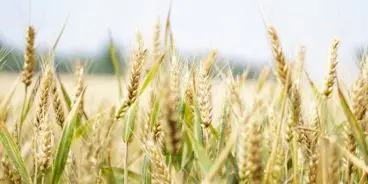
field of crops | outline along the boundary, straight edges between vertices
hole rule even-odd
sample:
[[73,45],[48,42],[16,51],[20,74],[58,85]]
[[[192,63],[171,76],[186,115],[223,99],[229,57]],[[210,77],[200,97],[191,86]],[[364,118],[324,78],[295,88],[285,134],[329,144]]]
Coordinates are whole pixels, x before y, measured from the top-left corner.
[[[210,50],[200,63],[195,64],[180,56],[175,47],[174,37],[167,22],[164,30],[158,21],[153,29],[153,46],[147,46],[139,33],[129,59],[129,66],[124,72],[120,69],[114,45],[109,45],[116,76],[89,76],[87,63],[77,62],[72,66],[74,75],[57,74],[53,58],[54,50],[44,56],[36,56],[34,41],[37,37],[35,27],[27,26],[23,68],[21,73],[0,73],[0,133],[1,183],[68,183],[72,184],[83,183],[237,183],[368,183],[367,111],[368,105],[368,65],[362,60],[357,80],[352,87],[346,86],[336,71],[339,66],[339,40],[331,38],[330,52],[326,54],[328,66],[324,85],[315,85],[304,68],[306,48],[300,47],[298,53],[292,58],[286,58],[282,45],[282,34],[278,34],[271,24],[267,29],[274,60],[271,68],[264,67],[255,81],[247,78],[248,70],[237,76],[232,75],[230,67],[216,64],[219,50]],[[35,64],[40,65],[41,71],[35,72]]]

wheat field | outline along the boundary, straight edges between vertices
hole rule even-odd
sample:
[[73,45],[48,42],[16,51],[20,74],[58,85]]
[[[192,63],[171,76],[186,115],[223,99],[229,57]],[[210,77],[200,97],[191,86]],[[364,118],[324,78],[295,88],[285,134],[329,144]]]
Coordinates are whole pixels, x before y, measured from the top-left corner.
[[[340,43],[338,39],[331,39],[330,52],[326,54],[328,66],[324,85],[316,85],[304,68],[305,59],[308,49],[301,46],[294,58],[286,58],[282,45],[282,35],[271,25],[267,27],[270,45],[273,55],[273,65],[263,69],[255,80],[248,79],[248,69],[240,75],[233,75],[230,68],[218,63],[217,56],[221,51],[213,49],[198,64],[180,56],[176,49],[168,21],[164,30],[158,21],[153,28],[153,46],[147,46],[139,33],[131,50],[128,67],[121,71],[114,50],[114,45],[110,45],[112,59],[115,69],[115,76],[90,76],[85,63],[78,61],[73,68],[73,75],[57,74],[54,62],[55,46],[46,56],[37,56],[34,44],[37,28],[30,26],[26,28],[23,69],[22,73],[0,73],[0,131],[1,183],[24,183],[28,184],[47,183],[166,183],[324,183],[368,183],[367,109],[368,105],[368,66],[363,58],[357,79],[352,87],[344,85],[344,79],[338,77],[339,49]],[[35,65],[40,65],[41,71],[35,72]]]

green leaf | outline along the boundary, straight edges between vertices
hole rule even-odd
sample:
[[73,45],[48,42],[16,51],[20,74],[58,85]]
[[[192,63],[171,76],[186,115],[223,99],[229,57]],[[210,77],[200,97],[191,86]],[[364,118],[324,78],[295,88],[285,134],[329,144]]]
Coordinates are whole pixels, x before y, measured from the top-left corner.
[[223,165],[226,161],[228,157],[231,152],[233,145],[235,145],[238,136],[240,131],[233,131],[231,135],[228,139],[226,143],[224,148],[218,157],[217,157],[215,162],[210,169],[207,176],[208,181],[211,181],[216,174],[221,169]]
[[131,107],[126,115],[126,118],[124,118],[123,131],[123,135],[122,135],[124,143],[125,142],[130,142],[131,140],[132,134],[133,136],[135,126],[136,114],[138,110],[138,103],[134,103],[132,109]]
[[29,184],[33,183],[27,171],[26,167],[22,158],[19,150],[18,147],[15,142],[12,138],[5,125],[4,122],[0,122],[0,140],[4,151],[9,158],[12,164],[17,170],[21,176],[22,180],[26,183]]
[[228,110],[228,106],[227,102],[224,106],[222,113],[221,125],[220,134],[220,138],[218,142],[218,147],[217,154],[218,156],[223,147],[225,139],[225,132],[227,125],[228,127],[227,122],[227,114]]
[[150,83],[154,78],[154,77],[158,70],[161,64],[164,60],[165,53],[163,53],[159,58],[159,59],[152,68],[147,75],[144,81],[140,90],[139,95],[141,95],[143,93]]
[[195,119],[194,126],[195,124],[194,131],[194,132],[196,140],[198,140],[199,144],[203,146],[204,144],[203,132],[201,124],[202,124],[202,122],[199,109],[198,110],[198,106],[195,106]]
[[194,162],[193,163],[194,157],[194,153],[191,152],[189,156],[188,154],[188,158],[184,160],[183,161],[182,167],[181,167],[183,171],[187,171],[193,168],[192,167],[192,166]]
[[105,166],[106,169],[101,168],[101,173],[102,173],[101,175],[105,178],[106,178],[108,184],[116,184],[117,182],[116,180],[114,171],[110,168],[112,168],[110,161],[108,161],[108,158],[105,158],[103,164],[107,166]]
[[331,128],[331,122],[329,118],[329,113],[327,103],[327,98],[322,98],[318,101],[319,105],[320,112],[321,118],[321,125],[320,125],[322,132],[329,132],[329,131]]
[[319,100],[323,97],[322,96],[318,90],[312,79],[310,77],[308,73],[308,72],[305,71],[305,75],[306,75],[308,81],[313,93],[317,100]]
[[142,168],[142,172],[141,170],[143,182],[145,184],[151,184],[151,162],[148,156],[146,154],[144,157]]
[[188,136],[186,135],[188,134],[184,134],[183,137],[183,157],[181,165],[181,168],[184,169],[188,163],[189,161],[190,163],[193,159],[193,148],[190,140]]
[[193,149],[194,152],[196,156],[199,163],[199,164],[205,173],[208,173],[213,164],[210,159],[205,150],[201,144],[199,144],[199,142],[194,139],[190,131],[190,130],[187,129],[186,133],[192,145]]
[[188,126],[186,127],[193,131],[193,127],[194,121],[193,123],[194,117],[194,115],[191,108],[188,104],[184,102],[184,110],[183,119],[185,126]]
[[[68,111],[70,111],[72,107],[73,104],[72,103],[70,96],[67,91],[64,85],[61,80],[59,75],[57,75],[57,79],[61,88],[63,97],[65,101],[67,108]],[[88,120],[88,118],[86,113],[83,109],[83,116],[86,117],[84,118]]]
[[[102,169],[101,167],[102,173],[102,174],[104,177],[108,176],[112,173],[114,173],[116,179],[118,183],[123,183],[124,179],[124,170],[123,168],[113,167],[103,167]],[[130,180],[130,182],[139,183],[141,183],[142,177],[142,176],[134,172],[129,170],[128,172],[128,176]]]
[[234,184],[239,183],[237,176],[238,171],[235,163],[235,158],[230,155],[227,162],[226,163],[226,175],[227,181],[226,183],[230,184]]
[[26,118],[36,98],[36,95],[39,88],[41,78],[39,75],[30,95],[26,101],[25,105],[25,109],[22,109],[22,112],[20,122],[20,126],[19,128],[21,129]]
[[218,132],[213,126],[213,124],[209,124],[211,125],[208,127],[210,130],[210,131],[214,137],[216,142],[217,140],[218,142],[219,137],[219,133]]
[[150,125],[151,131],[155,125],[159,115],[160,105],[158,100],[156,100],[153,106],[152,112],[150,120],[151,121],[150,123],[149,121]]
[[365,138],[365,136],[362,129],[358,123],[350,108],[342,91],[340,87],[339,82],[337,82],[338,94],[340,101],[342,107],[347,118],[351,128],[354,136],[361,150],[366,164],[368,164],[368,153],[367,144]]
[[72,142],[73,139],[76,126],[78,123],[78,111],[81,103],[81,99],[83,96],[84,91],[85,93],[85,89],[84,89],[81,94],[78,98],[76,102],[65,121],[66,122],[64,126],[60,140],[57,149],[56,155],[53,164],[52,176],[51,183],[52,183],[56,184],[60,182],[61,177],[65,168],[65,166],[69,153]]
[[62,82],[61,81],[60,77],[61,76],[57,75],[57,79],[61,88],[64,100],[65,100],[68,111],[72,110],[71,109],[71,106],[72,104],[70,96],[67,91]]
[[85,137],[90,131],[91,133],[92,127],[93,126],[95,122],[91,121],[86,121],[88,122],[83,123],[79,126],[77,126],[75,132],[74,137],[74,141],[80,139],[78,138]]

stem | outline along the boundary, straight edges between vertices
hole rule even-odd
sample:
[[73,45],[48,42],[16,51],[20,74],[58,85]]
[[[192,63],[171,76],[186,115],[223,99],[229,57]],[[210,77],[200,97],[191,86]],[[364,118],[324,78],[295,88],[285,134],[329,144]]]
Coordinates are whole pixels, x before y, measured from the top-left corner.
[[298,164],[297,157],[298,159],[297,143],[296,137],[297,135],[295,131],[293,131],[292,147],[293,161],[292,159],[293,167],[293,183],[296,184],[298,183]]
[[168,160],[167,163],[168,161],[168,166],[171,166],[172,162],[172,154],[169,154],[168,156]]
[[124,170],[124,184],[128,184],[128,142],[125,142],[125,150],[126,148],[125,152],[126,150],[125,155]]
[[209,128],[204,128],[203,131],[204,129],[204,134],[205,138],[204,136],[205,142],[204,140],[205,144],[205,149],[207,154],[209,154],[210,149],[209,146],[209,132],[210,134],[209,130],[210,132]]
[[228,156],[237,140],[238,134],[239,136],[239,131],[236,132],[231,134],[230,138],[229,136],[229,141],[227,141],[223,150],[216,159],[215,163],[213,165],[208,173],[207,178],[208,179],[204,181],[206,181],[209,183],[211,182],[218,172],[223,166],[223,165],[228,158]]
[[[34,180],[33,183],[36,184],[37,184],[37,180],[38,170],[38,162],[36,156],[34,156],[35,158],[34,157],[35,162],[35,166],[34,170],[35,170],[34,176]],[[36,154],[37,153],[33,154],[36,155]],[[35,145],[34,147],[36,147]]]
[[[287,100],[288,99],[284,99],[284,100],[281,104],[281,108],[280,121],[276,126],[276,134],[278,135],[272,146],[272,149],[269,160],[268,161],[265,170],[265,174],[264,179],[265,183],[268,183],[269,181],[270,173],[272,172],[275,161],[276,160],[278,147],[282,134],[281,130],[282,130],[283,123],[285,120],[285,111]],[[287,92],[285,88],[283,92],[286,97]],[[285,171],[286,175],[288,170],[286,167]],[[291,145],[291,143],[289,146],[290,149]]]
[[327,159],[326,150],[324,149],[325,145],[324,139],[320,138],[319,143],[320,143],[319,147],[320,151],[319,149],[321,155],[320,159],[321,163],[320,162],[322,169],[321,167],[322,173],[321,171],[322,179],[322,183],[328,183],[328,178],[327,163]]
[[220,133],[220,139],[218,143],[217,154],[216,152],[217,157],[218,157],[220,153],[220,149],[221,151],[222,149],[224,145],[223,146],[224,138],[224,134],[226,127],[227,129],[227,124],[226,117],[228,112],[226,111],[228,111],[227,106],[227,104],[225,104],[225,107],[222,114],[221,128]]
[[43,173],[43,176],[41,178],[41,184],[44,184],[45,175]]
[[118,89],[119,99],[122,99],[123,95],[122,94],[122,89],[120,75],[119,73],[116,73],[117,81],[118,85]]
[[24,112],[26,104],[27,99],[28,87],[25,87],[25,90],[23,102],[21,111],[20,120],[17,132],[18,134],[18,139],[20,139],[20,138],[22,127],[24,120],[25,116],[24,118]]

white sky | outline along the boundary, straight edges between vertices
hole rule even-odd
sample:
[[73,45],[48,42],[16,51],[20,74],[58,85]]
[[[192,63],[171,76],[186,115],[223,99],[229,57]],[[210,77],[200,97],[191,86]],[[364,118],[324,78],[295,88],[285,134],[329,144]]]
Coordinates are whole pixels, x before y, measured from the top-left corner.
[[[244,0],[173,0],[172,9],[172,24],[175,41],[178,48],[188,51],[206,51],[211,48],[217,48],[222,53],[257,60],[268,60],[271,56],[270,48],[262,19],[276,27],[281,38],[282,44],[288,56],[294,56],[299,44],[304,44],[307,49],[307,69],[315,76],[324,75],[327,65],[328,48],[333,38],[337,36],[341,41],[340,58],[341,62],[340,69],[350,78],[356,70],[352,64],[355,57],[355,48],[368,42],[368,26],[367,22],[368,14],[368,1],[364,0]],[[1,0],[0,37],[1,38],[17,47],[23,47],[25,26],[31,21],[38,30],[36,43],[42,47],[50,47],[69,13],[69,19],[66,30],[57,50],[64,53],[93,53],[99,49],[108,37],[108,29],[111,29],[114,38],[121,45],[128,45],[134,41],[136,30],[140,30],[150,46],[153,26],[157,17],[160,16],[163,25],[169,6],[169,0],[33,0],[30,6],[30,0]]]

